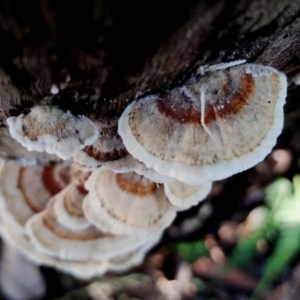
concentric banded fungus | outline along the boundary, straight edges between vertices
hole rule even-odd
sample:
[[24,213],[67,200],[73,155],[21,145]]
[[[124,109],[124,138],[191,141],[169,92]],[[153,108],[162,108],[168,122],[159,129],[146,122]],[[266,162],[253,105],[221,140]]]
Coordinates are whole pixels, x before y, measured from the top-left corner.
[[15,248],[27,257],[32,262],[40,265],[44,265],[57,268],[62,271],[73,275],[79,278],[88,279],[94,276],[103,274],[107,271],[108,265],[108,260],[102,260],[101,261],[95,260],[82,260],[78,261],[66,260],[61,260],[57,258],[51,256],[43,252],[38,250],[30,241],[27,236],[24,229],[16,228],[6,216],[4,212],[0,210],[0,215],[1,225],[0,229],[1,235],[4,240]]
[[[124,157],[120,159],[114,161],[110,161],[104,162],[100,165],[118,173],[122,173],[135,172],[140,175],[142,175],[153,181],[158,183],[162,183],[171,182],[175,180],[173,178],[159,174],[155,170],[147,168],[144,164],[138,161],[129,154]],[[79,164],[84,165],[88,167],[93,167],[90,157],[87,161],[86,159],[86,155],[84,151],[80,151],[73,157]],[[95,163],[94,166],[95,167],[100,163]]]
[[144,163],[142,163],[136,160],[136,163],[134,168],[132,171],[136,172],[138,174],[146,177],[152,181],[158,183],[166,183],[175,181],[175,179],[168,176],[167,176],[160,174],[153,169],[147,168]]
[[63,159],[67,159],[86,146],[92,144],[98,137],[98,131],[93,122],[84,116],[73,116],[69,111],[65,112],[55,107],[45,106],[36,106],[31,109],[30,113],[26,115],[22,114],[17,117],[11,117],[7,119],[10,135],[30,151],[45,151],[51,154],[55,154]]
[[162,231],[166,227],[171,224],[176,214],[175,210],[169,202],[164,194],[163,188],[145,177],[132,172],[119,174],[105,168],[101,168],[94,171],[87,181],[85,186],[89,193],[84,200],[83,205],[84,212],[87,218],[100,229],[107,232],[111,232],[115,234],[129,234],[127,235],[141,234],[152,235]]
[[118,170],[120,169],[126,172],[131,169],[134,163],[134,159],[130,156],[123,143],[121,138],[117,132],[117,121],[113,121],[112,124],[108,124],[100,122],[97,122],[96,125],[99,131],[99,138],[92,144],[86,147],[82,150],[74,155],[74,159],[79,163],[88,167],[97,167],[104,166],[108,168]]
[[197,76],[182,86],[166,92],[146,97],[131,103],[126,109],[120,119],[118,130],[129,153],[148,167],[152,168],[161,174],[172,177],[188,184],[200,184],[207,181],[220,180],[251,167],[261,161],[271,150],[274,145],[283,125],[283,106],[285,101],[287,86],[286,76],[273,68],[254,64],[245,64],[228,69],[207,73],[203,76]]
[[196,205],[208,195],[211,190],[212,182],[207,182],[200,185],[188,185],[184,183],[176,181],[175,182],[169,183],[164,184],[164,190],[166,195],[169,200],[174,206],[178,207],[178,210],[182,210],[187,209],[194,205]]
[[99,130],[99,138],[91,145],[87,146],[82,150],[76,153],[73,157],[75,161],[84,166],[92,168],[101,167],[105,167],[119,173],[124,173],[134,171],[141,175],[145,176],[153,181],[161,183],[174,181],[170,177],[164,176],[158,173],[152,169],[148,169],[143,163],[139,162],[129,154],[124,145],[121,138],[117,132],[117,121],[111,125],[107,125],[104,123],[96,123]]
[[54,213],[57,219],[57,222],[73,230],[83,230],[91,226],[91,225],[84,216],[83,212],[81,207],[83,199],[87,193],[82,189],[84,188],[80,186],[76,186],[73,182],[63,190],[55,197],[55,201],[53,201],[53,207]]
[[[65,212],[70,213],[70,217],[59,217],[56,215],[58,208],[54,209],[55,203],[64,195],[75,196],[78,201],[69,201],[70,207],[77,202],[81,202],[85,194],[78,190],[78,194],[69,194],[64,191],[54,197],[50,202],[46,210],[30,218],[26,224],[27,231],[33,243],[41,250],[51,255],[64,259],[72,260],[83,259],[104,259],[123,254],[136,249],[145,243],[149,240],[149,236],[142,236],[138,239],[134,236],[117,236],[107,233],[103,233],[90,224],[90,226],[86,227],[83,220],[78,224],[69,220],[80,218],[77,213],[82,213],[78,206],[66,209]],[[69,187],[65,188],[69,191]]]
[[43,161],[47,160],[48,161],[61,161],[61,160],[58,156],[45,152],[29,151],[24,147],[16,140],[12,137],[7,129],[6,131],[1,132],[0,145],[0,150],[1,154],[7,155],[7,157],[20,157],[24,158],[35,159]]
[[56,165],[44,166],[32,166],[24,167],[19,163],[15,161],[1,162],[3,163],[0,175],[0,206],[2,210],[6,212],[7,217],[10,218],[15,226],[23,227],[26,221],[34,214],[43,210],[51,196],[59,192],[68,182],[68,166],[60,166]]
[[[135,168],[135,159],[129,154],[128,154],[124,157],[117,160],[108,161],[100,163],[100,162],[95,160],[95,159],[88,156],[85,151],[81,151],[77,153],[72,157],[76,160],[75,161],[84,166],[94,168],[102,166],[116,171],[123,172],[128,172]],[[97,141],[97,142],[90,146],[96,148],[98,143],[101,143]]]

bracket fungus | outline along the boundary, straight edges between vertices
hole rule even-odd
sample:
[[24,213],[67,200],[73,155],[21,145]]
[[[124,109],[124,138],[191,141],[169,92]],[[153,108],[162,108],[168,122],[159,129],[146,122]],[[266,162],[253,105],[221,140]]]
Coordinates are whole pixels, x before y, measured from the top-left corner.
[[117,120],[111,124],[107,125],[100,122],[94,123],[97,127],[99,132],[99,136],[97,140],[92,144],[87,146],[82,150],[76,153],[73,157],[78,163],[85,166],[94,168],[104,166],[108,168],[125,170],[123,171],[127,172],[131,168],[134,163],[133,159],[129,154],[124,145],[121,138],[117,132]]
[[131,103],[125,110],[119,120],[118,131],[126,148],[132,156],[142,162],[148,167],[163,175],[173,177],[188,184],[199,184],[209,181],[220,180],[247,169],[261,161],[271,151],[283,126],[283,106],[285,102],[287,87],[286,76],[274,68],[257,64],[245,64],[226,69],[226,65],[206,69],[203,75],[199,74],[189,80],[183,85],[168,91],[144,97]]
[[88,279],[97,275],[102,275],[107,271],[108,267],[108,260],[70,260],[60,259],[56,257],[50,255],[40,250],[31,242],[26,233],[25,228],[22,229],[14,227],[10,220],[8,219],[3,211],[0,211],[0,223],[1,225],[0,230],[2,238],[20,252],[31,261],[36,264],[49,266],[83,279]]
[[42,211],[45,207],[50,197],[60,191],[68,182],[68,177],[66,174],[68,166],[51,165],[47,166],[40,165],[24,167],[17,161],[2,161],[2,164],[0,176],[0,206],[3,211],[5,211],[7,217],[11,219],[13,224],[18,227],[23,226],[28,219],[36,213]]
[[198,204],[202,200],[207,197],[211,190],[212,186],[212,182],[208,182],[198,185],[188,185],[184,183],[177,181],[172,182],[164,184],[164,191],[167,197],[172,204],[179,210],[184,210],[190,208],[190,207]]
[[145,164],[136,160],[135,161],[135,166],[133,170],[132,171],[136,172],[136,173],[145,177],[154,182],[159,183],[166,183],[175,181],[175,179],[168,176],[163,175],[157,172],[153,169],[149,168],[147,168]]
[[0,232],[4,239],[36,263],[53,266],[82,278],[88,278],[108,271],[123,271],[141,262],[149,249],[158,242],[164,229],[172,223],[177,212],[197,204],[209,194],[214,180],[219,180],[251,167],[260,161],[271,151],[283,127],[283,107],[286,95],[287,84],[285,75],[271,67],[254,64],[242,64],[244,60],[229,63],[200,67],[197,74],[182,85],[169,90],[135,100],[125,110],[119,120],[97,121],[93,122],[83,115],[75,116],[54,106],[34,106],[29,113],[7,119],[11,136],[30,151],[39,151],[54,154],[65,160],[72,157],[74,161],[47,165],[23,166],[17,161],[2,162],[0,177]]
[[86,216],[90,221],[103,231],[111,232],[115,234],[128,234],[126,235],[141,234],[152,235],[162,231],[165,228],[171,224],[176,214],[174,207],[170,204],[163,191],[163,187],[134,172],[124,173],[116,173],[108,169],[101,168],[94,171],[86,182],[85,186],[89,193],[84,200],[83,205],[83,209]]
[[0,176],[0,188],[1,192],[0,203],[0,231],[2,238],[34,263],[54,267],[60,270],[81,278],[89,278],[96,275],[103,274],[108,269],[108,261],[82,261],[61,260],[38,250],[31,242],[26,233],[25,227],[25,222],[38,212],[43,210],[52,194],[59,192],[63,187],[67,185],[69,178],[68,174],[69,166],[65,164],[59,164],[47,166],[33,166],[25,167],[16,161],[2,161],[2,166]]
[[[137,240],[135,236],[117,236],[110,233],[105,233],[99,230],[90,223],[85,225],[83,220],[77,224],[75,220],[79,218],[85,218],[77,203],[81,203],[86,194],[82,189],[78,189],[78,193],[67,194],[64,190],[52,198],[48,204],[47,209],[35,215],[28,220],[26,224],[26,228],[32,242],[42,251],[59,258],[72,260],[77,259],[105,259],[134,250],[149,240],[149,236],[142,236]],[[55,203],[66,196],[75,197],[74,201],[66,200],[63,204],[67,203],[74,208],[65,208],[65,212],[69,213],[69,217],[59,217],[55,214],[60,210],[55,208]],[[69,190],[69,186],[65,189]],[[69,221],[73,219],[74,221]]]
[[80,186],[75,186],[77,185],[73,182],[63,190],[58,194],[57,194],[53,203],[53,211],[58,223],[62,224],[66,227],[72,230],[83,230],[91,226],[85,217],[81,208],[82,202],[86,194]]
[[134,158],[129,154],[124,145],[121,138],[117,132],[117,126],[105,126],[101,123],[96,123],[99,130],[99,138],[91,145],[87,146],[82,150],[73,155],[73,159],[81,165],[91,168],[104,167],[119,173],[124,173],[133,171],[148,178],[153,181],[160,183],[171,182],[173,179],[158,173],[152,169],[147,168],[145,165]]
[[51,154],[55,154],[65,160],[70,158],[78,151],[93,143],[98,137],[98,132],[97,128],[91,120],[86,117],[81,115],[77,116],[72,115],[69,111],[65,112],[57,107],[51,106],[34,106],[28,114],[21,114],[16,117],[9,117],[7,121],[9,128],[10,135],[30,151],[45,151]]
[[0,184],[0,233],[4,240],[24,255],[31,261],[37,264],[51,266],[80,278],[90,278],[94,276],[103,274],[107,271],[123,271],[141,262],[149,249],[160,239],[161,231],[151,234],[139,235],[138,240],[135,234],[129,235],[115,235],[111,232],[104,233],[87,220],[82,209],[82,202],[87,193],[83,186],[91,172],[75,163],[70,164],[66,162],[49,165],[36,165],[24,166],[18,161],[1,161]]

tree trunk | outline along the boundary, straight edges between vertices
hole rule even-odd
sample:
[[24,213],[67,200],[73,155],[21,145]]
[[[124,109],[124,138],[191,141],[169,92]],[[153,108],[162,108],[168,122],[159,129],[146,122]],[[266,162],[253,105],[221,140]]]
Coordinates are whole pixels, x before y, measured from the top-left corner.
[[[16,155],[26,155],[12,140],[7,132],[6,117],[20,113],[37,104],[57,105],[63,109],[95,119],[107,121],[118,118],[124,109],[134,98],[160,90],[165,90],[177,85],[185,79],[191,76],[199,65],[244,59],[248,61],[272,66],[284,72],[291,78],[300,71],[300,0],[280,0],[241,0],[237,1],[221,0],[188,0],[177,3],[171,0],[118,1],[96,0],[72,1],[28,0],[3,0],[0,4],[0,84],[1,150]],[[299,122],[300,106],[297,100],[300,90],[297,86],[291,84],[286,106],[286,135],[288,139],[295,138],[294,132]],[[54,85],[59,88],[59,94],[50,93]]]

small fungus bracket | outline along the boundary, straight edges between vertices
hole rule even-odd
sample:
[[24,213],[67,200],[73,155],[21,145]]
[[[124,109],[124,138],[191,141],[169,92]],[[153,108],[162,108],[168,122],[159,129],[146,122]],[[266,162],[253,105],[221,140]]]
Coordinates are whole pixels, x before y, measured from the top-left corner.
[[86,117],[81,115],[76,116],[72,115],[70,111],[65,112],[54,106],[34,106],[28,114],[22,114],[16,117],[9,117],[7,121],[9,128],[10,135],[30,151],[44,151],[50,154],[55,154],[65,160],[70,158],[76,153],[87,146],[95,142],[99,135],[98,129],[92,121]]

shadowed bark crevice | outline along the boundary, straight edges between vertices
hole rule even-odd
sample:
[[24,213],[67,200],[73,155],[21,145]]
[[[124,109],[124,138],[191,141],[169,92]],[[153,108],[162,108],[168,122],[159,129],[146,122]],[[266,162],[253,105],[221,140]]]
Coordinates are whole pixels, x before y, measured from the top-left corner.
[[[76,2],[68,1],[31,0],[25,3],[20,0],[4,0],[0,5],[0,85],[0,115],[2,131],[6,130],[5,119],[9,116],[27,112],[29,108],[37,104],[56,105],[77,114],[83,114],[93,119],[107,120],[120,116],[123,110],[133,99],[162,90],[167,90],[182,83],[191,76],[200,65],[240,59],[272,66],[284,72],[290,77],[300,71],[300,40],[299,36],[300,22],[300,1],[279,0],[270,2],[266,0],[255,1],[247,0],[233,1],[219,0],[190,0],[177,4],[170,0],[160,1],[119,1],[93,0]],[[292,88],[288,98],[286,108],[287,121],[296,121],[295,112],[298,108],[297,88]],[[54,84],[60,91],[57,95],[50,92]]]

